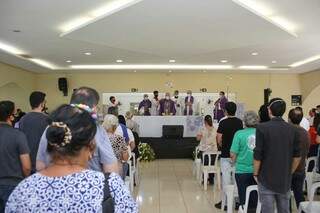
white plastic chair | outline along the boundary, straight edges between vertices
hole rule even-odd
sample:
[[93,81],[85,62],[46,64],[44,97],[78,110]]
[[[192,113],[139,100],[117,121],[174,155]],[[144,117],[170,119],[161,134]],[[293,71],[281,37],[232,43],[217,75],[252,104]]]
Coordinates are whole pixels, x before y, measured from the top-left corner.
[[309,201],[301,202],[299,208],[299,213],[301,213],[303,210],[306,213],[316,213],[320,212],[320,201],[314,201],[314,196],[318,188],[320,188],[320,182],[315,182],[317,183],[312,184],[310,192],[310,195],[308,195]]
[[[255,191],[257,192],[258,196],[257,204],[256,213],[260,213],[261,211],[261,203],[259,197],[258,189],[258,185],[250,185],[252,186],[248,186],[246,190],[246,197],[245,204],[242,211],[240,207],[239,206],[239,210],[238,213],[247,213],[248,209],[249,203],[250,194]],[[293,198],[293,193],[291,190],[291,195]],[[276,207],[274,212],[277,213],[277,210]],[[273,204],[276,205],[276,203]],[[290,204],[291,206],[291,203]]]
[[[203,179],[204,190],[207,190],[207,182],[209,174],[215,174],[215,179],[217,180],[216,182],[218,189],[220,189],[221,183],[220,167],[218,165],[218,159],[221,153],[222,152],[203,152],[202,157],[202,163],[200,166],[200,170],[198,178],[200,185],[201,185]],[[215,155],[215,161],[213,165],[211,163],[211,155]],[[205,156],[208,156],[208,165],[204,165],[204,162]],[[203,178],[202,176],[203,174]]]
[[238,192],[237,185],[235,179],[235,169],[233,166],[231,170],[231,175],[233,183],[234,184],[230,184],[223,187],[222,188],[221,195],[222,193],[222,205],[220,206],[225,206],[225,203],[227,203],[227,213],[231,213],[233,212],[233,208],[235,201],[234,197],[238,197]]
[[[245,205],[243,207],[243,211],[239,209],[239,213],[247,213],[248,209],[249,203],[250,194],[255,191],[258,193],[258,186],[256,185],[250,185],[252,186],[248,186],[246,190],[246,196]],[[260,213],[261,211],[261,204],[259,200],[259,199],[258,197],[257,210],[256,208],[256,213]]]
[[141,159],[137,158],[135,162],[135,182],[138,186],[140,182],[140,165],[139,160]]
[[[306,164],[305,171],[306,175],[304,183],[304,187],[303,188],[307,190],[307,194],[308,196],[311,192],[311,187],[313,183],[316,178],[316,165],[317,157],[311,157],[306,160]],[[311,162],[313,162],[314,167],[312,171],[310,172],[308,172],[309,164],[310,166]]]
[[201,159],[199,158],[198,157],[199,149],[198,145],[195,149],[195,155],[193,165],[193,175],[195,175],[198,180],[199,177],[201,163]]
[[314,167],[312,171],[313,172],[317,171],[316,170],[316,165],[317,157],[309,157],[308,159],[307,157],[305,171],[307,174],[309,166],[312,161],[314,163]]
[[235,192],[235,185],[227,185],[223,187],[224,189],[222,193],[223,193],[223,196],[222,203],[221,207],[224,208],[225,204],[226,201],[227,205],[227,213],[231,213],[233,212],[234,200],[235,194],[234,196]]
[[135,153],[131,152],[131,157],[129,161],[128,159],[129,169],[129,180],[130,186],[129,184],[130,188],[129,186],[131,192],[132,192],[134,188],[134,184],[135,180],[138,181],[137,171],[135,157]]

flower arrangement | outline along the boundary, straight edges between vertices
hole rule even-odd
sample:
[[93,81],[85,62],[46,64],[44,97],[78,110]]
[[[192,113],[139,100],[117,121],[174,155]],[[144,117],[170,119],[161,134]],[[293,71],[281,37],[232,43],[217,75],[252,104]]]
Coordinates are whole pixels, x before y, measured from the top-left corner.
[[155,155],[154,151],[149,144],[145,143],[140,143],[138,148],[140,155],[140,161],[149,162],[155,160]]

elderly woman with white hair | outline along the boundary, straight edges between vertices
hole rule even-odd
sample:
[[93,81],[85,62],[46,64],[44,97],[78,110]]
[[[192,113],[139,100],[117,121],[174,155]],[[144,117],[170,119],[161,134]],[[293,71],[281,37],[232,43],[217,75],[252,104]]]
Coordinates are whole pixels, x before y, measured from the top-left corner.
[[128,112],[127,111],[125,116],[126,120],[126,124],[127,128],[129,128],[132,132],[136,132],[139,136],[140,135],[139,126],[139,124],[135,121],[133,119],[133,113],[129,111]]
[[122,136],[115,134],[115,132],[119,124],[118,118],[116,116],[109,114],[107,114],[104,119],[103,126],[105,129],[107,133],[112,146],[114,152],[118,160],[120,168],[120,174],[124,180],[126,174],[123,169],[123,165],[129,158],[129,150],[124,138]]
[[[240,208],[244,206],[246,197],[246,188],[251,185],[255,185],[256,183],[254,179],[253,172],[254,171],[253,164],[253,150],[255,147],[256,127],[259,122],[259,117],[256,112],[252,111],[247,111],[244,115],[243,121],[245,125],[245,129],[237,131],[233,139],[232,145],[230,151],[230,155],[232,160],[235,164],[235,175],[238,191],[240,202]],[[251,202],[251,206],[255,205],[256,200],[256,196],[252,196]]]

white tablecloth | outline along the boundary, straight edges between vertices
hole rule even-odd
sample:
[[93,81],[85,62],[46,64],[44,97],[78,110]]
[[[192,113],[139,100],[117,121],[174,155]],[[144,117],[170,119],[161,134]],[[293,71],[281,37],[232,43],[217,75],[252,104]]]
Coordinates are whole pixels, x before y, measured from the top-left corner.
[[184,132],[183,136],[186,137],[195,137],[199,130],[203,125],[203,117],[201,116],[135,116],[133,119],[139,124],[140,128],[140,137],[162,137],[162,126],[165,125],[183,125],[184,127]]

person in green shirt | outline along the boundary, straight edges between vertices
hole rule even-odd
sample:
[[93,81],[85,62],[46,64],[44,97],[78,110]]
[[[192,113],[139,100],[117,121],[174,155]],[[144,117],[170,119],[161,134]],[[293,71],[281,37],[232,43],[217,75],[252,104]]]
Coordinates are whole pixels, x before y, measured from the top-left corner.
[[[246,128],[242,130],[237,131],[233,139],[232,145],[230,151],[230,155],[232,160],[235,164],[235,176],[238,189],[239,198],[240,202],[240,208],[244,206],[246,197],[246,188],[251,185],[255,185],[256,183],[253,176],[253,150],[255,147],[255,143],[256,127],[259,122],[259,117],[256,112],[252,111],[245,112],[243,121]],[[257,199],[257,195],[253,195],[251,201],[252,207]]]

